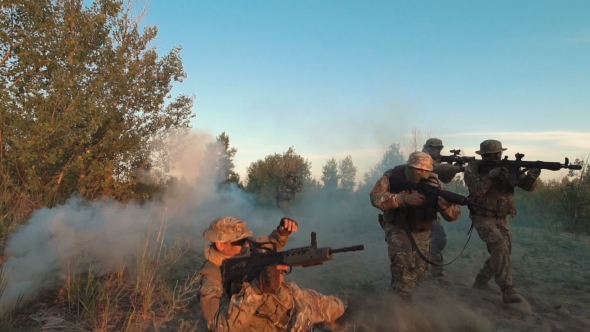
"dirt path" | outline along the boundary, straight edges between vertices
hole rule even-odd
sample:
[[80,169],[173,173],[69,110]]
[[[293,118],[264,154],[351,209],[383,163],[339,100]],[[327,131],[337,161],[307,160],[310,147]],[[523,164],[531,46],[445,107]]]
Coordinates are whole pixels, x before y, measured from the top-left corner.
[[[335,247],[364,244],[365,251],[340,254],[332,261],[320,266],[296,269],[287,277],[303,288],[312,288],[327,294],[351,294],[356,300],[348,320],[351,325],[349,331],[482,331],[569,331],[590,331],[590,272],[589,239],[567,235],[554,235],[547,231],[517,227],[513,228],[514,238],[513,260],[514,280],[517,290],[528,302],[519,305],[507,306],[502,303],[499,290],[489,293],[472,289],[471,285],[477,273],[488,256],[485,246],[475,233],[462,256],[445,270],[453,285],[442,288],[429,280],[425,280],[416,291],[412,307],[400,303],[389,291],[389,273],[387,252],[382,231],[371,225],[360,231],[358,225],[353,229],[337,227],[335,231],[318,231],[318,245]],[[470,225],[464,223],[447,227],[449,242],[445,251],[445,259],[452,259],[459,253],[467,238],[466,232]],[[185,325],[197,326],[196,331],[206,331],[200,316],[200,309],[196,303],[190,312],[183,313],[160,331],[179,331],[178,319],[182,319]],[[303,226],[299,233],[295,234],[288,248],[309,245],[309,234],[316,226]],[[187,271],[194,269],[194,261],[183,268]]]
[[[475,233],[461,258],[445,269],[446,273],[453,285],[442,288],[427,280],[416,290],[414,308],[409,308],[395,301],[388,291],[390,279],[386,246],[381,232],[374,231],[329,237],[329,244],[340,245],[365,244],[365,252],[343,254],[323,266],[295,270],[290,277],[302,287],[311,287],[326,293],[345,293],[352,290],[360,300],[354,320],[356,331],[577,331],[590,331],[590,267],[589,242],[587,237],[578,238],[569,234],[553,235],[547,231],[515,227],[514,232],[513,267],[514,273],[513,278],[518,291],[529,302],[511,306],[503,305],[499,290],[489,293],[475,290],[470,287],[477,273],[488,256],[485,246]],[[467,238],[465,231],[469,226],[448,227],[449,242],[444,256],[450,260],[459,253]],[[301,243],[303,239],[299,234],[297,242]],[[328,245],[328,240],[324,238],[323,245]],[[318,234],[318,241],[322,244]]]

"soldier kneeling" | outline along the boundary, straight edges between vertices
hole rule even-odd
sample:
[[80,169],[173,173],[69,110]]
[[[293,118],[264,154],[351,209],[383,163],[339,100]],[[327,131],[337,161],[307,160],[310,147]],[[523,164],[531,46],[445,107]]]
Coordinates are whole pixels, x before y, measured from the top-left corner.
[[[335,322],[346,311],[346,305],[342,299],[334,296],[326,296],[309,289],[301,289],[293,283],[284,281],[284,273],[289,267],[277,265],[267,267],[257,276],[250,280],[246,278],[223,285],[221,269],[223,260],[246,253],[252,240],[252,231],[246,228],[246,222],[233,217],[223,217],[212,221],[209,228],[204,232],[204,237],[212,243],[205,250],[206,261],[200,272],[201,276],[200,305],[209,331],[310,331],[314,324],[324,323],[331,327],[337,328],[339,324]],[[259,237],[255,241],[259,243],[274,243],[279,251],[285,246],[292,232],[297,232],[298,222],[288,218],[283,218],[279,226],[269,236]]]

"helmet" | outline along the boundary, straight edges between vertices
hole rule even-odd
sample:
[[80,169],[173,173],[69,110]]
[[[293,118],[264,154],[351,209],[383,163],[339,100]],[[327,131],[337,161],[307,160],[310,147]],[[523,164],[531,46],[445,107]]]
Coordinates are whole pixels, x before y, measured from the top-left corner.
[[500,141],[494,140],[486,140],[481,143],[480,144],[480,150],[476,151],[475,153],[479,155],[481,155],[491,153],[495,153],[507,150],[507,149],[502,147],[502,143]]
[[252,236],[253,232],[246,228],[246,222],[234,217],[223,217],[215,219],[210,223],[210,227],[203,232],[203,236],[210,242],[231,242],[240,240]]
[[443,145],[442,140],[441,140],[437,138],[429,138],[424,145],[424,147],[430,146],[434,147],[438,147],[443,148]]
[[432,157],[428,154],[423,152],[416,151],[412,153],[411,153],[407,160],[406,165],[407,166],[428,171],[432,171],[433,169],[433,161]]

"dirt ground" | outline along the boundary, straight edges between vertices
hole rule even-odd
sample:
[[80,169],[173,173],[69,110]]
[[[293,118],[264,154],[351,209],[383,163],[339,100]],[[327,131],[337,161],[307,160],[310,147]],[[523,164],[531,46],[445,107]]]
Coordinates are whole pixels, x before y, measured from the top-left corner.
[[[312,288],[326,294],[343,294],[352,296],[354,300],[350,313],[346,318],[350,325],[349,331],[566,331],[590,331],[590,257],[588,253],[590,242],[589,237],[578,237],[568,234],[557,234],[547,230],[518,227],[513,227],[514,240],[513,253],[513,276],[516,289],[528,302],[509,306],[502,303],[499,290],[489,293],[470,288],[475,276],[488,256],[485,246],[475,231],[465,251],[457,261],[445,268],[446,275],[452,282],[451,286],[442,287],[427,279],[416,289],[413,306],[406,306],[388,291],[390,278],[384,232],[370,224],[360,232],[358,226],[353,229],[335,225],[332,232],[317,232],[318,245],[335,247],[364,244],[365,251],[339,254],[332,261],[320,266],[294,269],[287,278],[303,288]],[[463,222],[447,226],[449,242],[444,252],[445,258],[449,260],[457,256],[467,239],[468,222]],[[309,244],[309,234],[315,228],[311,225],[300,229],[286,249]],[[195,319],[199,309],[196,304],[191,315],[185,319]],[[199,322],[199,330],[205,328]],[[492,280],[491,285],[497,289]]]
[[[286,249],[309,245],[311,231],[317,231],[318,247],[329,246],[333,248],[362,244],[366,247],[364,251],[336,254],[334,260],[323,265],[304,268],[295,268],[287,279],[296,283],[302,288],[312,288],[325,294],[348,295],[353,299],[350,312],[344,317],[350,326],[348,331],[463,331],[468,332],[507,331],[590,331],[590,238],[532,228],[513,227],[514,242],[512,256],[514,281],[517,290],[528,302],[509,306],[502,303],[500,292],[492,280],[491,285],[498,290],[488,293],[471,288],[474,278],[488,256],[485,246],[475,231],[465,251],[457,261],[445,268],[446,276],[452,281],[452,285],[443,287],[426,278],[416,291],[413,305],[408,306],[400,302],[389,290],[390,276],[386,245],[383,232],[376,223],[368,225],[312,224],[302,224],[300,231],[294,234]],[[157,330],[162,332],[181,331],[206,331],[198,303],[193,303],[187,311],[181,313]],[[447,261],[456,257],[467,240],[468,221],[463,220],[446,226],[449,242],[443,253]],[[185,276],[191,274],[202,265],[202,257],[193,254],[183,258],[171,279],[182,281]],[[203,247],[204,243],[195,243],[195,250]]]

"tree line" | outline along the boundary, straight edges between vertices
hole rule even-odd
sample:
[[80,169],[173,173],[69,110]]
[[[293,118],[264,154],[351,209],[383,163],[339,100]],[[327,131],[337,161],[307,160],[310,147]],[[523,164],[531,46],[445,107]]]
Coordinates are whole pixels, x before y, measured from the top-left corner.
[[[153,44],[157,34],[157,27],[141,27],[141,17],[134,16],[130,3],[122,0],[100,0],[86,6],[82,0],[12,0],[0,9],[0,237],[4,238],[16,226],[26,221],[34,210],[61,204],[74,195],[90,200],[110,198],[123,202],[152,200],[178,180],[167,175],[171,165],[183,147],[167,143],[189,133],[194,95],[172,94],[172,88],[186,77],[181,56],[181,47],[175,47],[161,55]],[[311,163],[291,147],[286,151],[269,155],[250,164],[244,180],[234,170],[233,157],[239,152],[230,145],[229,135],[223,132],[208,146],[203,159],[204,167],[220,187],[233,186],[252,194],[260,207],[273,207],[279,179],[289,170],[295,170],[304,182],[304,191],[297,200],[301,203],[307,197],[328,197],[361,214],[368,210],[368,192],[384,171],[405,161],[399,144],[390,145],[376,165],[362,176],[362,183],[355,183],[358,171],[351,156],[338,160],[331,157],[322,168],[322,177],[318,180],[311,177]],[[522,214],[560,224],[564,230],[590,233],[590,181],[587,177],[588,162],[577,160],[585,168],[581,174],[570,174],[560,181],[542,181],[536,191],[528,196],[517,193],[517,204],[522,205]],[[465,190],[458,178],[448,187],[458,191]],[[414,149],[421,148],[416,139]]]

